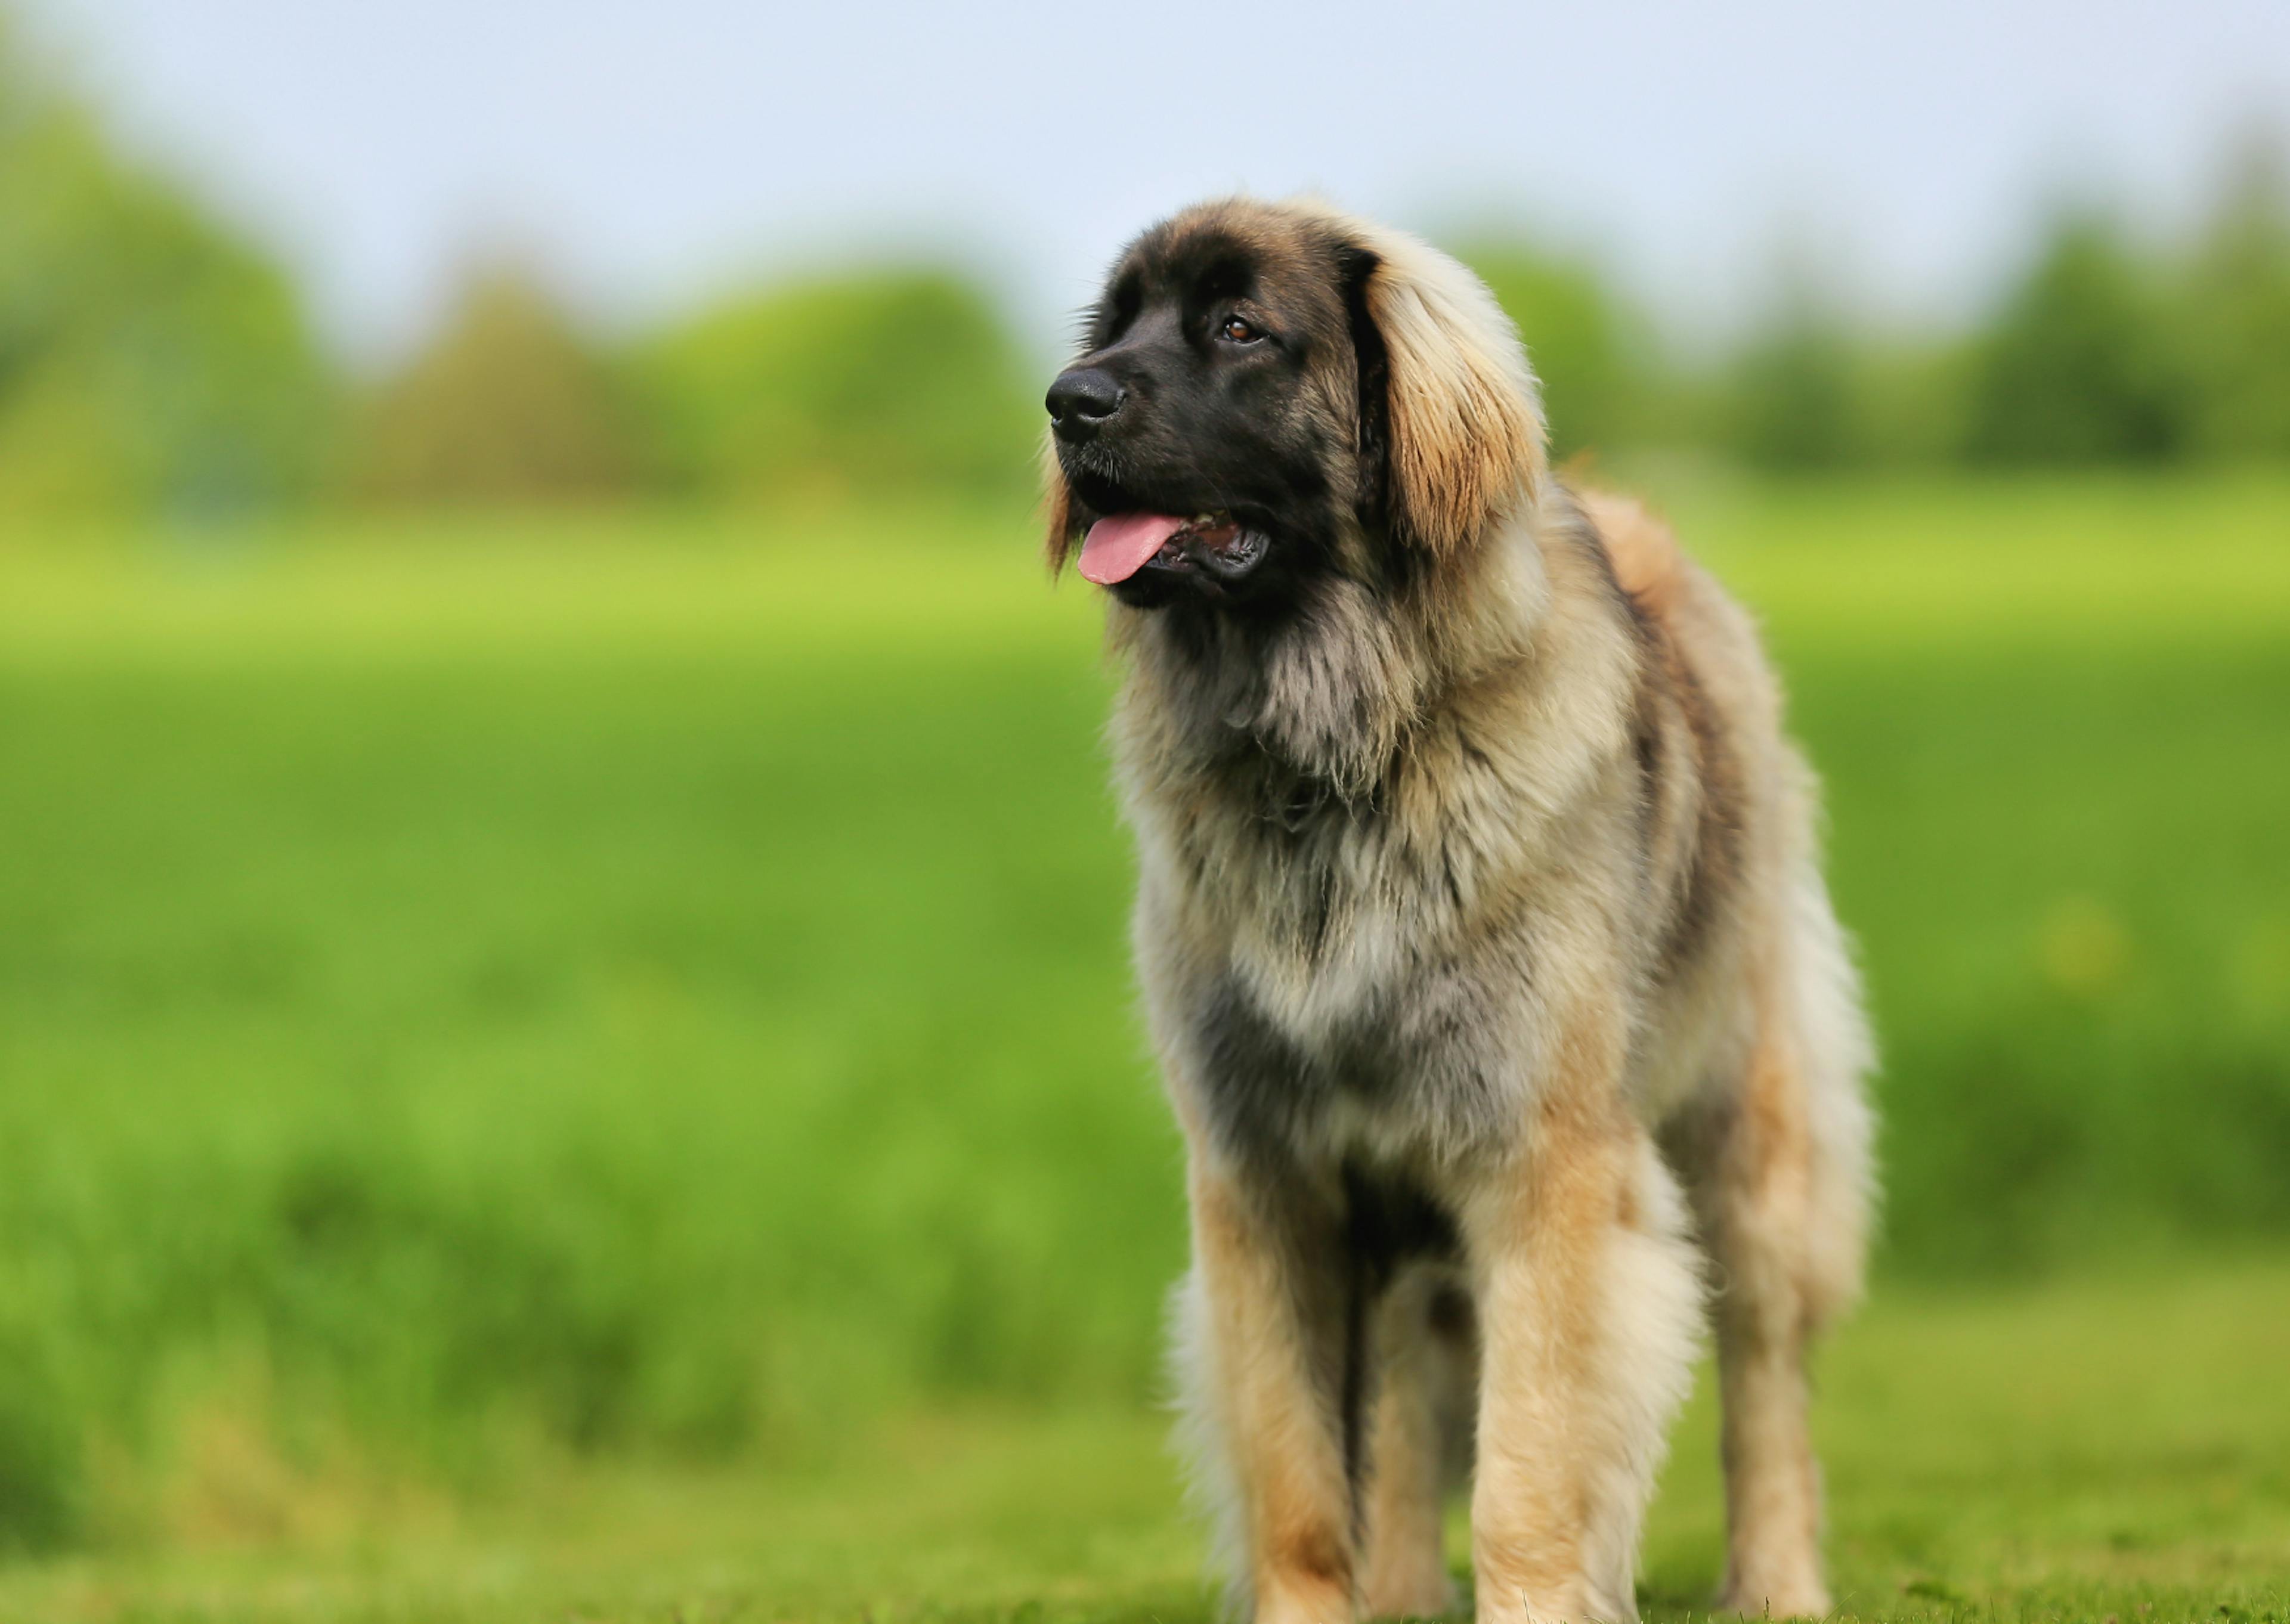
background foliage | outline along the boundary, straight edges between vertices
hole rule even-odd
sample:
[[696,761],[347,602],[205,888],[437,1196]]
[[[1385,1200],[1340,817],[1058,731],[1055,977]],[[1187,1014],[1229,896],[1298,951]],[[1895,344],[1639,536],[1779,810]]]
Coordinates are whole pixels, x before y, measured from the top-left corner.
[[[754,504],[926,490],[1014,496],[1029,486],[1037,386],[1055,358],[1019,343],[989,291],[953,264],[848,265],[726,293],[642,332],[602,332],[564,305],[532,266],[480,265],[430,338],[379,378],[355,379],[324,355],[283,272],[176,182],[122,159],[88,114],[12,62],[0,38],[0,514],[108,509],[194,516],[288,504],[556,505],[654,495]],[[2149,239],[2098,207],[2063,208],[2033,234],[2030,253],[1959,330],[1892,332],[1805,267],[1785,270],[1765,317],[1718,356],[1682,353],[1604,267],[1499,220],[1465,228],[1455,241],[1519,324],[1543,380],[1560,457],[1693,450],[1777,471],[2232,463],[2290,460],[2290,184],[2278,144],[2260,135],[2228,160],[2211,203],[2182,239]]]
[[333,431],[331,412],[338,388],[284,276],[256,248],[212,220],[180,187],[121,164],[87,113],[36,83],[8,56],[5,29],[0,28],[0,510],[128,510],[196,516],[301,499],[312,493]]

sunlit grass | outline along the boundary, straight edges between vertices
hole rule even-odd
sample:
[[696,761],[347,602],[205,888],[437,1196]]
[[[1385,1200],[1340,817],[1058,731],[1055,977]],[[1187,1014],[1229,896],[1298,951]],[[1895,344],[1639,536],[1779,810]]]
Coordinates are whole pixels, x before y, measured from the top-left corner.
[[[1021,508],[912,507],[753,515],[715,510],[355,519],[239,530],[22,532],[0,537],[0,658],[148,660],[200,653],[257,663],[322,658],[623,655],[643,649],[997,656],[1093,643],[1096,608],[1077,580],[1046,590],[1034,515]],[[2290,620],[2290,484],[2278,476],[1902,482],[1746,487],[1707,474],[1657,476],[1648,482],[1690,544],[1791,640],[1895,644],[2107,639],[2150,644],[2264,636]]]
[[[1108,685],[1088,588],[1045,583],[1029,515],[920,509],[750,517],[661,513],[0,538],[0,1542],[89,1553],[0,1584],[21,1616],[565,1616],[713,1598],[760,1617],[1025,1601],[1173,1620],[1200,1605],[1150,1416],[1160,1297],[1183,1255],[1175,1144],[1141,1051],[1123,952],[1129,876],[1100,742]],[[1830,1366],[1839,1551],[1864,1596],[2010,1596],[2070,1572],[2187,1597],[2281,1573],[2283,1396],[2241,1374],[2283,1295],[2267,1270],[2153,1286],[2159,1269],[2290,1239],[2290,489],[2276,480],[1749,488],[1657,478],[1686,535],[1765,615],[1830,798],[1838,893],[1865,956],[1886,1053],[1886,1294]],[[1705,1448],[1693,1444],[1650,1550],[1656,1597],[1698,1596],[1715,1566]],[[2016,1303],[2017,1283],[2064,1270],[2102,1284]]]
[[[595,1468],[532,1478],[518,1495],[460,1509],[404,1505],[280,1542],[229,1530],[190,1550],[59,1562],[0,1574],[0,1618],[35,1620],[1136,1620],[1205,1624],[1214,1616],[1199,1572],[1200,1533],[1182,1515],[1160,1417],[1145,1410],[965,1408],[869,1430],[805,1466],[776,1471]],[[1829,1468],[1833,1573],[1842,1616],[1864,1619],[2285,1620],[2290,1610],[2290,1412],[2279,1388],[2290,1355],[2290,1270],[2212,1266],[2181,1276],[1939,1297],[1897,1289],[1882,1294],[1827,1350],[1817,1419]],[[1643,1596],[1650,1620],[1702,1618],[1723,1558],[1713,1404],[1706,1373],[1677,1435],[1648,1539]],[[1461,1515],[1450,1540],[1459,1573],[1469,1570]]]

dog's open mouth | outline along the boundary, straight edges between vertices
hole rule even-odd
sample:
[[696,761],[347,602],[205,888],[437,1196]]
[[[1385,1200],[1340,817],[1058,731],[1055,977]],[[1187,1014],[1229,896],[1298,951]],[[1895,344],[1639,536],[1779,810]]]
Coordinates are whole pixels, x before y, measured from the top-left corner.
[[1226,513],[1203,513],[1189,518],[1133,511],[1099,519],[1088,530],[1077,564],[1080,574],[1093,583],[1111,587],[1148,568],[1175,572],[1204,571],[1226,580],[1237,577],[1254,566],[1266,548],[1266,538]]

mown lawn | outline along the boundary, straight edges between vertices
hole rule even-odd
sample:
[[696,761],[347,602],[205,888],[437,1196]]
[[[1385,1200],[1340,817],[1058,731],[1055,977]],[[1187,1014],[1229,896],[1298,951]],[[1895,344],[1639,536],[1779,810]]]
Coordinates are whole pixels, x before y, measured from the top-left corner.
[[[1097,742],[1107,691],[1086,589],[1045,590],[1024,515],[660,516],[324,525],[272,533],[0,537],[0,1602],[26,1616],[617,1616],[684,1597],[757,1617],[1018,1603],[1181,1619],[1198,1610],[1149,1417],[1161,1290],[1183,1253],[1173,1138],[1153,1094],[1122,962],[1127,871]],[[1847,1588],[1870,1609],[2077,1583],[2177,1587],[2151,1593],[2158,1612],[2257,1595],[2287,1572],[2283,1275],[2218,1261],[2290,1252],[2290,485],[2277,479],[1782,490],[1677,484],[1671,506],[1699,547],[1765,613],[1830,792],[1841,909],[1862,944],[1886,1056],[1887,1238],[1877,1308],[1838,1349],[1828,1396]],[[1651,1595],[1683,1600],[1715,1573],[1706,1448],[1688,1445],[1652,1550]],[[2027,1607],[2135,1612],[2136,1590],[2040,1591]]]

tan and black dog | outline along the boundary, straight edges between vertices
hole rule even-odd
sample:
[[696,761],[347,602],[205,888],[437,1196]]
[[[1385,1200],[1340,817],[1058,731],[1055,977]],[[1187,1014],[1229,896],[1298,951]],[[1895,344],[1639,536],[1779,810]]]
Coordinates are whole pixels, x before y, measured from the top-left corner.
[[1123,684],[1113,730],[1120,784],[1141,855],[1134,945],[1153,1037],[1188,1146],[1193,1265],[1181,1297],[1181,1356],[1204,1483],[1221,1511],[1237,1600],[1262,1624],[1445,1612],[1455,1599],[1440,1547],[1442,1494],[1468,1470],[1478,1620],[1629,1619],[1642,1511],[1708,1316],[1718,1333],[1731,1530],[1724,1605],[1775,1616],[1823,1612],[1818,1476],[1806,1421],[1807,1340],[1857,1292],[1870,1192],[1866,1036],[1855,977],[1820,873],[1814,781],[1782,731],[1778,692],[1748,618],[1638,507],[1567,490],[1548,469],[1538,393],[1512,326],[1468,270],[1414,239],[1312,204],[1231,200],[1197,207],[1148,231],[1124,253],[1088,318],[1083,355],[1051,387],[1050,556],[1105,588]]

